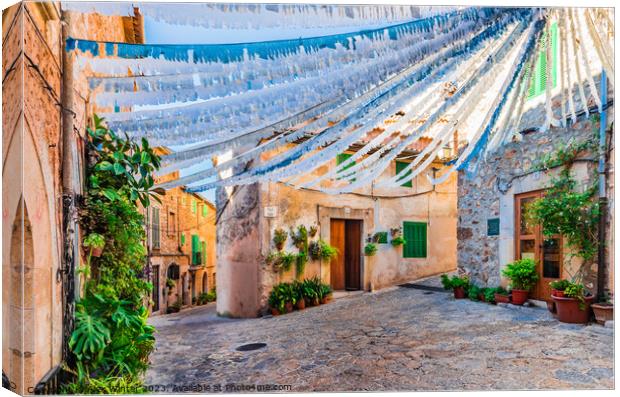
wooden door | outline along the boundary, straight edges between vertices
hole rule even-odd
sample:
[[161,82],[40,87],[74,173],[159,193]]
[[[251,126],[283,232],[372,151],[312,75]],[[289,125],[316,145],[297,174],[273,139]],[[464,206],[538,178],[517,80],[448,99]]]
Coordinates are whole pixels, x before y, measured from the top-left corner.
[[533,298],[546,301],[550,300],[551,290],[549,286],[549,282],[559,279],[562,274],[562,240],[560,235],[544,236],[542,226],[538,224],[532,224],[527,220],[526,213],[527,206],[544,195],[544,191],[536,191],[522,194],[515,196],[515,212],[516,216],[515,231],[516,235],[515,242],[515,253],[516,259],[521,259],[530,258],[536,261],[539,280],[537,284],[530,294]]
[[334,246],[338,251],[340,253],[330,262],[330,281],[331,287],[335,290],[341,290],[345,289],[345,220],[339,219],[331,219],[330,226],[330,245]]
[[156,312],[159,311],[159,296],[160,292],[159,279],[159,265],[155,265],[152,269],[152,282],[153,286],[152,295],[153,303],[152,312]]
[[345,250],[344,254],[345,266],[345,290],[359,290],[361,281],[360,279],[361,257],[362,222],[361,220],[345,220]]

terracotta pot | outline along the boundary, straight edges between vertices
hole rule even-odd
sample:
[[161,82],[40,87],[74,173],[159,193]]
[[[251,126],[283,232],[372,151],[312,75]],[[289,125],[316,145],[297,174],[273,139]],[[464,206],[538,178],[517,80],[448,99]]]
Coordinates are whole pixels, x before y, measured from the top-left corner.
[[557,313],[557,317],[560,322],[569,323],[585,324],[589,322],[591,314],[590,306],[594,299],[594,296],[584,297],[585,305],[584,310],[580,310],[579,305],[579,300],[575,298],[562,297],[552,296],[553,301],[555,302]]
[[564,297],[564,291],[563,291],[552,289],[551,295],[553,296]]
[[322,304],[326,304],[328,303],[328,299],[327,297],[323,297],[320,302]]
[[320,304],[320,300],[318,298],[314,298],[312,302],[312,306],[318,306]]
[[271,308],[271,314],[274,316],[276,316],[280,315],[280,314],[279,310],[275,308]]
[[296,308],[299,310],[304,310],[306,308],[305,301],[304,299],[300,299],[296,304]]
[[486,302],[485,297],[486,296],[482,293],[479,293],[478,296],[479,301],[484,302]]
[[285,306],[286,313],[291,313],[294,309],[293,303],[291,302],[287,302]]
[[91,255],[94,257],[99,257],[101,256],[103,251],[103,247],[99,247],[101,248],[93,248],[91,252]]
[[455,287],[453,290],[455,300],[456,299],[465,299],[466,296],[464,287]]
[[555,317],[557,317],[557,312],[555,304],[556,303],[552,301],[548,301],[546,302],[548,311]]
[[606,321],[610,321],[614,319],[613,312],[613,304],[605,303],[595,303],[591,305],[594,312],[595,318],[597,323],[604,325]]
[[528,291],[526,290],[513,289],[512,292],[512,304],[517,305],[523,305],[528,299]]
[[510,298],[509,296],[496,293],[494,294],[495,302],[498,303],[510,303]]

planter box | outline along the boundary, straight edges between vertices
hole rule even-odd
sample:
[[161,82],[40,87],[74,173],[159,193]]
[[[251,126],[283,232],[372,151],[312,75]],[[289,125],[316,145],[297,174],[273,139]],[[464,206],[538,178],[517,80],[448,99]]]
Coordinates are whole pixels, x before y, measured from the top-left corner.
[[567,323],[584,324],[589,322],[591,314],[590,306],[594,299],[594,296],[586,297],[584,299],[584,310],[579,309],[579,299],[573,298],[551,296],[555,304],[557,313],[557,319],[561,322]]
[[510,303],[510,297],[507,295],[497,294],[497,292],[494,296],[495,298],[495,302],[498,303]]

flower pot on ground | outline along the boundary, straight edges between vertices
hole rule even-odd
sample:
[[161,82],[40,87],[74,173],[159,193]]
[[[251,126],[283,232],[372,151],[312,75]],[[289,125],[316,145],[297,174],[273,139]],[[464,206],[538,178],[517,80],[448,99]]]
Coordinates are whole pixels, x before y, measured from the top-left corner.
[[496,293],[494,294],[495,302],[498,303],[510,303],[510,299],[509,295],[499,294],[501,293]]
[[444,273],[441,277],[441,281],[444,289],[449,290],[453,290],[454,298],[457,299],[462,299],[466,298],[468,289],[470,285],[468,276],[465,275],[460,277],[455,275],[450,278]]
[[551,294],[552,296],[556,296],[563,297],[564,295],[564,291],[570,284],[571,283],[567,280],[563,279],[559,280],[555,280],[549,283],[549,285],[551,288]]
[[606,321],[612,321],[614,317],[613,314],[613,303],[605,302],[601,302],[599,303],[593,303],[591,306],[593,310],[595,317],[597,323],[604,325]]
[[503,276],[509,278],[512,289],[512,303],[516,305],[521,305],[527,301],[529,291],[536,283],[539,277],[536,270],[536,262],[531,259],[521,259],[509,264],[502,271]]
[[529,291],[527,290],[513,289],[512,292],[512,304],[517,305],[523,305],[528,299]]
[[294,310],[294,306],[293,302],[289,301],[290,302],[286,302],[285,307],[285,311],[286,313],[290,313]]
[[296,308],[299,310],[304,310],[306,306],[305,304],[305,300],[303,299],[299,299],[296,304]]
[[560,322],[580,324],[585,324],[589,322],[591,314],[590,307],[594,299],[594,296],[583,297],[583,303],[578,298],[568,297],[563,297],[551,296],[556,306],[557,318]]
[[276,316],[280,315],[280,313],[278,309],[273,307],[269,310],[271,310],[271,314],[274,316]]

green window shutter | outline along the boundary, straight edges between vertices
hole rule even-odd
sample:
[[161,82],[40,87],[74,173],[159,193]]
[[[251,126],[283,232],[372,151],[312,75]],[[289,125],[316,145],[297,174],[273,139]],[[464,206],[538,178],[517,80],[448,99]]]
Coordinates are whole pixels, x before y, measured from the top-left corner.
[[404,222],[403,229],[403,234],[406,241],[403,247],[403,258],[427,258],[427,223],[423,222]]
[[185,243],[185,235],[186,234],[182,233],[180,238],[181,244],[182,245],[186,244]]
[[192,264],[197,265],[195,264],[199,264],[199,255],[197,255],[200,251],[200,240],[198,235],[193,234],[191,237],[192,237],[191,247],[192,251]]
[[207,242],[203,241],[201,243],[201,260],[202,264],[206,264],[206,243]]
[[197,209],[197,204],[195,200],[193,198],[191,201],[191,209],[192,213],[196,213]]
[[[352,158],[352,154],[344,153],[340,153],[342,154],[338,154],[336,158],[336,165],[338,165],[344,162],[350,158],[351,156]],[[341,172],[355,165],[355,163],[350,163],[352,164],[347,165]],[[353,179],[350,181],[355,181],[355,179]]]
[[[399,161],[396,161],[396,174],[397,174],[407,167],[408,163]],[[402,184],[401,186],[403,187],[407,187],[411,188],[412,186],[412,180],[408,180],[408,181]],[[411,174],[412,170],[409,170],[406,174],[407,176]],[[404,179],[400,179],[401,181]]]
[[[546,92],[546,69],[547,65],[546,52],[546,47],[549,43],[545,32],[542,37],[541,48],[536,62],[530,70],[532,74],[530,81],[530,86],[528,92],[528,99],[531,99],[543,94]],[[551,64],[552,88],[557,87],[558,63],[558,28],[557,23],[553,23],[550,29],[550,34],[551,38],[550,42],[551,48]]]
[[207,216],[207,208],[206,204],[203,204],[202,207],[202,216],[205,217]]

